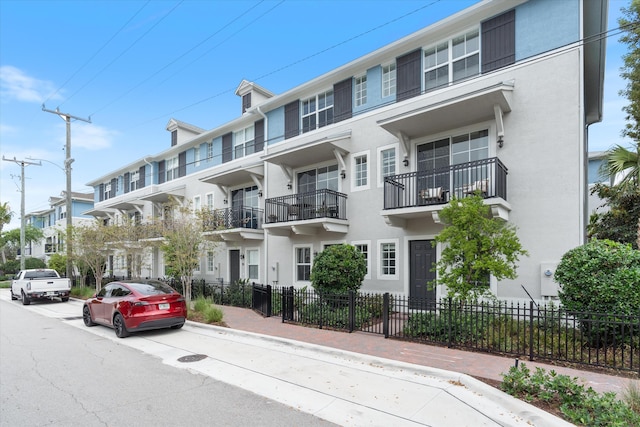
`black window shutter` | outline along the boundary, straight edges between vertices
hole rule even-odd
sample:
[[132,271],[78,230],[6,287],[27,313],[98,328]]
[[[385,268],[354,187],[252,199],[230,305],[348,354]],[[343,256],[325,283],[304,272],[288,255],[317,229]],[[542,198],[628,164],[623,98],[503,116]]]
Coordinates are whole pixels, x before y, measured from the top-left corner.
[[177,145],[177,130],[173,130],[171,133],[171,146],[173,146]]
[[178,176],[183,178],[186,174],[186,151],[184,151],[178,154]]
[[481,24],[481,35],[482,45],[481,49],[482,59],[482,74],[499,68],[513,64],[515,61],[515,9],[487,20]]
[[337,122],[348,119],[352,117],[352,77],[341,82],[335,84],[333,89],[334,93],[334,122]]
[[251,93],[248,93],[242,96],[242,113],[247,112],[245,111],[251,107]]
[[227,134],[223,135],[222,140],[222,162],[225,163],[233,160],[232,132]]
[[124,174],[124,193],[128,193],[130,189],[130,173],[128,172]]
[[141,166],[139,169],[139,175],[138,188],[142,188],[145,187],[145,175],[146,171],[145,170],[145,166]]
[[103,183],[99,185],[99,201],[104,201],[104,185]]
[[396,100],[400,101],[414,97],[421,93],[421,62],[422,50],[419,49],[396,58],[396,69],[397,87]]
[[111,187],[110,198],[112,198],[116,196],[117,190],[117,179],[115,178],[114,177],[111,181]]
[[254,123],[254,142],[255,152],[262,151],[264,147],[265,136],[264,131],[264,119],[260,119]]
[[300,131],[300,104],[299,100],[297,100],[285,105],[285,140],[299,135]]
[[161,160],[163,161],[158,162],[158,184],[161,184],[165,182],[166,175],[165,168],[165,160]]

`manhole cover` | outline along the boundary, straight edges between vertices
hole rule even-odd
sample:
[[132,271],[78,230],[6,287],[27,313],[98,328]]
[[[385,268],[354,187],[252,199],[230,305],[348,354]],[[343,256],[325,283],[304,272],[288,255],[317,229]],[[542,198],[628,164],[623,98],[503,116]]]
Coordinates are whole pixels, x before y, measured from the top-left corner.
[[206,358],[208,356],[201,354],[196,354],[192,355],[184,356],[178,359],[179,362],[187,363],[190,362],[194,362],[202,360]]

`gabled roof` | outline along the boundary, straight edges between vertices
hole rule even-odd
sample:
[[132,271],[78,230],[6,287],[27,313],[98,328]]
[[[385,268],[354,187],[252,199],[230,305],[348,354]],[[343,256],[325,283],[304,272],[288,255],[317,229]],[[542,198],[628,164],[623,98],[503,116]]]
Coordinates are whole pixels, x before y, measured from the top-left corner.
[[252,82],[246,81],[248,80],[243,79],[239,85],[235,92],[236,95],[241,96],[245,95],[247,93],[252,92],[257,92],[268,98],[275,96],[275,94],[260,86]]
[[195,133],[200,134],[206,132],[206,130],[190,124],[171,118],[167,124],[166,128],[168,131],[172,131],[176,129],[181,128],[189,131]]

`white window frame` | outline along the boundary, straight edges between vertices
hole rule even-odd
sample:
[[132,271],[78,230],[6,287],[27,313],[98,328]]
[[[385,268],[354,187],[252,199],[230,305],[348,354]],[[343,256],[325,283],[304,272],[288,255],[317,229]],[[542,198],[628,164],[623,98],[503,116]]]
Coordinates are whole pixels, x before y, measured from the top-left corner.
[[207,193],[205,194],[205,198],[206,208],[210,211],[212,211],[214,208],[214,201],[215,201],[214,197],[214,193],[210,192],[212,193]]
[[194,147],[194,166],[196,167],[200,166],[201,162],[201,145],[196,145],[198,146]]
[[363,74],[354,78],[355,107],[359,107],[365,105],[367,102],[367,75]]
[[382,66],[382,97],[384,98],[396,95],[397,75],[397,70],[396,63],[394,62]]
[[[399,276],[399,267],[400,269],[399,260],[400,256],[399,252],[400,248],[399,243],[399,239],[382,239],[378,240],[376,246],[378,263],[377,264],[377,280],[398,280]],[[384,259],[383,252],[383,246],[388,244],[394,244],[395,246],[394,255],[395,253],[395,259],[394,274],[387,274],[383,273],[383,263]]]
[[129,178],[130,176],[129,183],[129,191],[134,191],[138,189],[139,187],[139,170],[137,170],[129,172]]
[[200,195],[197,195],[193,197],[193,213],[196,214],[202,209],[202,205],[201,200],[202,200]]
[[[251,248],[245,248],[246,268],[246,272],[245,277],[248,279],[257,283],[260,283],[260,250],[256,246]],[[257,277],[254,278],[250,277],[250,266],[256,265],[256,273]],[[251,258],[250,253],[255,253],[256,259],[256,264],[251,264]]]
[[394,167],[395,171],[390,175],[394,175],[398,173],[398,160],[399,144],[396,143],[378,147],[377,152],[377,165],[378,187],[383,187],[384,183],[383,166],[383,152],[391,149],[395,150],[395,163]]
[[[425,91],[435,90],[480,74],[480,31],[479,27],[474,27],[459,33],[454,36],[430,45],[423,49],[423,61],[424,65],[422,77]],[[464,61],[475,55],[478,57],[478,66],[477,73],[460,78],[454,79],[454,64]],[[427,88],[426,81],[427,73],[446,67],[447,67],[447,83],[435,87]],[[464,53],[455,57],[453,52],[454,48],[453,41],[462,37],[466,40],[463,43],[464,49]],[[477,49],[472,51],[467,51],[467,36],[475,34],[477,41]],[[429,64],[427,60],[428,52],[435,49],[435,64]],[[447,48],[447,55],[439,60],[437,52]]]
[[211,161],[213,158],[213,141],[209,141],[208,143],[207,141],[207,161]]
[[[302,133],[310,132],[330,124],[334,123],[334,119],[332,118],[331,122],[320,126],[320,113],[333,109],[335,100],[333,88],[320,92],[315,95],[305,99],[301,103],[301,115],[300,128]],[[305,130],[304,119],[315,115],[315,124],[307,130]],[[327,98],[330,93],[331,103],[327,103]],[[324,102],[324,106],[320,108],[321,98]]]
[[[353,174],[351,182],[351,191],[359,191],[366,190],[370,189],[371,178],[370,157],[370,151],[362,151],[351,155],[351,169]],[[360,171],[357,163],[360,158],[365,158],[365,169],[364,171],[365,175],[366,183],[358,186],[358,174]]]
[[[310,259],[309,267],[311,272],[314,260],[313,245],[311,244],[302,244],[300,245],[293,245],[293,278],[295,283],[302,284],[310,284],[310,280],[299,280],[297,273],[298,268],[297,255],[299,249],[305,249],[305,248],[309,249]],[[305,262],[299,265],[307,265]]]
[[178,178],[179,162],[178,156],[169,158],[165,160],[165,178],[166,176],[165,182],[168,182]]
[[252,125],[235,132],[234,133],[234,159],[243,157],[249,154],[252,154],[255,150],[251,153],[247,153],[247,145],[255,140],[255,131],[253,123]]
[[351,244],[356,247],[361,246],[366,245],[367,247],[367,255],[366,259],[367,263],[367,271],[365,275],[364,279],[371,279],[371,269],[372,257],[373,253],[372,250],[371,241],[369,240],[362,240],[358,241],[352,241]]
[[212,251],[208,251],[206,255],[207,259],[206,258],[207,266],[207,273],[214,273],[215,271],[215,253]]

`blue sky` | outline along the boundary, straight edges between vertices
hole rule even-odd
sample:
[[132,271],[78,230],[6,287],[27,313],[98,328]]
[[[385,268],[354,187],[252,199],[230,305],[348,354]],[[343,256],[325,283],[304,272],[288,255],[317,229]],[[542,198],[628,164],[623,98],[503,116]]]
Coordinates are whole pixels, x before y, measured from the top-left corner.
[[[170,148],[170,137],[165,128],[171,117],[209,130],[240,116],[240,99],[233,93],[243,78],[252,81],[277,94],[281,93],[476,3],[478,0],[249,0],[150,0],[67,1],[49,0],[0,0],[0,154],[10,159],[45,159],[41,166],[25,167],[25,212],[47,209],[49,197],[58,196],[67,186],[62,166],[65,158],[65,122],[57,115],[41,111],[43,106],[82,118],[91,118],[91,125],[78,120],[71,123],[72,187],[72,191],[92,191],[85,184],[139,158]],[[615,36],[608,37],[604,121],[590,127],[590,149],[597,152],[619,143],[625,117],[621,110],[626,101],[617,94],[624,84],[618,73],[626,49]],[[6,229],[20,227],[20,167],[12,162],[0,161],[0,202],[7,202],[16,214]],[[610,0],[609,29],[616,28],[621,7],[627,7],[630,0]]]

